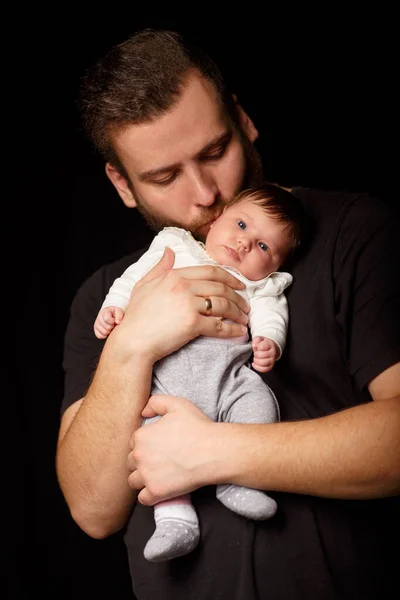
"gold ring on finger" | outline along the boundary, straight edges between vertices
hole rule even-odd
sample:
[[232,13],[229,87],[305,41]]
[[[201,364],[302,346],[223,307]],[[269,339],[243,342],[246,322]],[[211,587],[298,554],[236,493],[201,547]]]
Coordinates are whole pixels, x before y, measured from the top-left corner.
[[205,297],[207,298],[204,298],[206,306],[205,315],[210,315],[212,310],[212,302],[210,298],[209,297]]

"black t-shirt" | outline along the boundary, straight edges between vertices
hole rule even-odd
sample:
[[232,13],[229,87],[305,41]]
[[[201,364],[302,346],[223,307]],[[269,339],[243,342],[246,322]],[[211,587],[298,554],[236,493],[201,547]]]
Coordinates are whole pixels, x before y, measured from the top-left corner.
[[[257,600],[293,600],[367,600],[389,598],[397,586],[397,545],[399,537],[400,497],[363,501],[334,500],[293,494],[270,493],[278,503],[278,515],[264,522],[251,521],[233,513],[215,499],[215,487],[209,486],[192,493],[192,500],[199,516],[201,535],[200,545],[189,555],[163,563],[149,563],[143,556],[143,549],[154,530],[154,509],[137,504],[126,527],[124,539],[127,547],[135,595],[140,600]],[[319,417],[371,400],[366,385],[382,371],[400,360],[399,291],[397,272],[399,263],[398,224],[386,203],[363,194],[327,192],[298,188],[294,192],[306,207],[312,224],[310,241],[291,270],[294,280],[287,292],[290,315],[289,333],[283,356],[265,377],[278,399],[282,420],[298,420]],[[103,345],[93,334],[93,323],[110,285],[141,253],[136,253],[100,269],[80,289],[73,303],[65,341],[65,393],[62,409],[84,396]]]

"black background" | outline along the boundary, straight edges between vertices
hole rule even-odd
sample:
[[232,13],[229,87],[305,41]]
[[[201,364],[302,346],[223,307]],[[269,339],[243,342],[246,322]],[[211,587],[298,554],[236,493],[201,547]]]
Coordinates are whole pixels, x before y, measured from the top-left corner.
[[57,485],[54,460],[63,385],[61,365],[63,336],[68,317],[69,305],[78,286],[98,266],[144,244],[151,236],[136,211],[126,209],[105,175],[103,162],[93,151],[82,132],[75,104],[80,78],[94,59],[144,25],[177,28],[205,45],[224,69],[239,99],[260,131],[259,148],[263,155],[267,178],[279,184],[366,191],[397,204],[394,159],[397,143],[394,112],[396,71],[391,13],[350,14],[333,4],[307,14],[283,5],[280,13],[269,4],[247,4],[235,13],[214,15],[217,6],[191,5],[185,10],[153,6],[147,10],[123,6],[96,5],[85,14],[63,5],[48,9],[17,7],[5,14],[3,21],[2,121],[3,125],[3,257],[4,267],[3,352],[6,356],[3,423],[3,497],[7,503],[2,515],[7,531],[5,574],[9,598],[82,598],[95,597],[132,598],[124,548],[118,535],[103,541],[90,540],[72,521]]

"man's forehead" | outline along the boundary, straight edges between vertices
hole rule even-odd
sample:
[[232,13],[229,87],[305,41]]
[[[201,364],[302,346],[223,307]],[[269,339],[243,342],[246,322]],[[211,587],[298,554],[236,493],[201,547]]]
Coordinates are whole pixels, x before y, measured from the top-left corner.
[[229,130],[227,115],[223,108],[218,101],[215,91],[210,82],[200,77],[192,77],[188,82],[178,103],[167,113],[146,123],[130,125],[115,136],[114,141],[116,151],[124,164],[128,161],[137,172],[189,160],[198,154],[215,139],[226,134]]

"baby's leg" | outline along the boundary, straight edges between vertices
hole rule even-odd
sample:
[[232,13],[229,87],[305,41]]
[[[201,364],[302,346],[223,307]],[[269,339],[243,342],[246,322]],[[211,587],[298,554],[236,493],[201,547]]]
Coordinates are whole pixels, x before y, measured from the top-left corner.
[[[152,536],[148,541],[144,550],[144,555],[146,559],[152,562],[159,562],[172,559],[190,553],[197,545],[200,538],[200,532],[197,514],[191,502],[189,493],[166,501],[158,503],[154,507],[154,515],[156,528]],[[159,417],[144,420],[144,425],[157,420]]]
[[[237,399],[223,413],[221,420],[230,422],[243,423],[265,423],[279,421],[278,405],[275,396],[272,391],[263,381],[260,376],[256,374],[244,365],[238,373],[232,389],[224,389],[223,395],[230,403],[233,396]],[[251,519],[260,520],[268,519],[276,513],[277,507],[276,501],[262,491],[234,485],[227,484],[225,485],[218,485],[216,494],[221,503],[234,512]]]
[[190,499],[190,495],[184,495],[159,503],[154,506],[154,515],[156,528],[152,536],[148,541],[144,550],[144,555],[147,560],[154,562],[159,562],[172,559],[190,553],[197,545],[200,538],[200,532],[198,518]]
[[242,486],[238,486],[230,484],[219,484],[217,487],[216,496],[221,503],[234,512],[240,515],[253,520],[266,520],[274,516],[277,510],[277,504],[275,500],[262,491]]
[[[212,420],[242,423],[257,423],[274,422],[279,420],[278,406],[274,395],[259,375],[246,366],[252,352],[251,342],[199,337],[155,365],[152,393],[163,393],[187,397]],[[261,491],[230,485],[218,485],[217,490],[217,497],[226,506],[235,512],[252,519],[267,519],[275,514],[277,506],[274,500]]]

